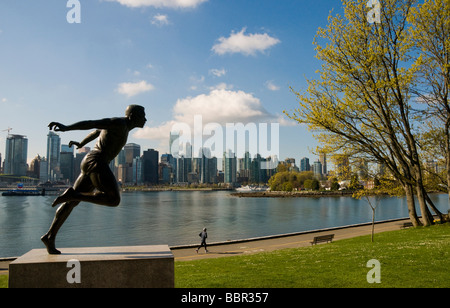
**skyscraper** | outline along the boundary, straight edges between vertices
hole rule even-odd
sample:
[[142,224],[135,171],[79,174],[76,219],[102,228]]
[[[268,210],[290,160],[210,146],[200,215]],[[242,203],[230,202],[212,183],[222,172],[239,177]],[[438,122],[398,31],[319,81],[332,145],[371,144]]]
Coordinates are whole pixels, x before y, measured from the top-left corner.
[[143,166],[143,182],[147,184],[158,184],[158,172],[159,156],[159,152],[153,149],[149,149],[149,150],[143,152],[142,160]]
[[305,157],[301,159],[300,166],[300,171],[310,171],[311,169],[309,161],[309,158]]
[[323,173],[322,174],[323,167],[321,162],[319,161],[321,160],[316,160],[318,161],[315,161],[313,166],[314,176],[315,176],[319,178],[321,178],[321,177]]
[[69,183],[73,183],[75,179],[74,176],[74,148],[67,145],[62,145],[61,149],[60,160],[60,166],[61,176],[63,180],[67,180]]
[[176,143],[174,146],[174,142],[177,141],[177,143],[180,136],[179,133],[171,132],[170,131],[169,146],[169,153],[176,158],[178,158],[179,152],[179,145]]
[[224,182],[230,184],[234,185],[236,182],[237,162],[237,160],[234,154],[231,150],[228,150],[228,152],[224,153],[224,158],[223,156],[224,162]]
[[61,146],[60,143],[61,141],[59,135],[51,131],[47,134],[47,159],[48,167],[47,171],[48,175],[48,179],[51,181],[55,181],[59,179],[60,169],[60,150]]
[[5,174],[8,174],[20,176],[25,176],[27,173],[27,154],[28,140],[26,136],[18,135],[9,135],[6,141],[6,147],[4,171]]
[[320,152],[319,156],[319,160],[322,166],[322,173],[323,175],[327,175],[327,170],[326,153],[324,152]]

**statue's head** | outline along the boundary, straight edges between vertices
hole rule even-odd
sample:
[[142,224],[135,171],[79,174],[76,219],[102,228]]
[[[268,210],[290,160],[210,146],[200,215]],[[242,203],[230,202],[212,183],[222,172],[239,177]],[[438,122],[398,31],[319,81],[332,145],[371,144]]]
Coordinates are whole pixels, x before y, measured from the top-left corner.
[[126,117],[133,123],[133,126],[142,128],[146,122],[147,121],[145,117],[145,108],[139,105],[129,105],[126,110],[125,113]]

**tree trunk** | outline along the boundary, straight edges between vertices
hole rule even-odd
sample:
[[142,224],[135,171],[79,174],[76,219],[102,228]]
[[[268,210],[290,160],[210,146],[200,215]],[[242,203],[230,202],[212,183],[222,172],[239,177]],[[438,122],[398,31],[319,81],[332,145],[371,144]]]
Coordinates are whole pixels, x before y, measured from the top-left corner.
[[424,189],[424,193],[426,201],[435,214],[438,216],[441,221],[443,221],[443,213],[440,212],[436,207],[430,198],[428,194]]
[[416,187],[417,196],[422,216],[422,221],[424,226],[429,226],[433,224],[433,218],[428,208],[426,203],[424,194],[423,189],[424,188],[418,183],[417,182]]
[[409,217],[414,227],[421,226],[422,224],[418,218],[417,216],[417,212],[416,212],[414,199],[412,187],[411,185],[407,183],[403,185],[404,187],[405,192],[407,201],[408,211]]
[[447,189],[449,201],[449,205],[450,203],[450,116],[446,121],[444,133],[445,137],[445,154],[446,164],[447,182]]

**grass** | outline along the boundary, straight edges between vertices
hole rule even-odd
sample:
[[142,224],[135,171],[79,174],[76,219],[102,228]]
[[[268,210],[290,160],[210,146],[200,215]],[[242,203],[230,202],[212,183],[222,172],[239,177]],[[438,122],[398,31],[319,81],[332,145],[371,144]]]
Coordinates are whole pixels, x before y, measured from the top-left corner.
[[0,275],[0,288],[7,288],[8,286],[8,276],[6,275]]
[[[376,234],[374,244],[370,240],[370,236],[359,237],[315,246],[242,256],[192,261],[186,262],[178,260],[175,264],[175,283],[177,288],[298,288],[317,287],[334,288],[389,287],[408,288],[439,287],[446,288],[450,287],[450,224],[422,227]],[[367,262],[372,259],[377,259],[381,264],[381,284],[368,284],[367,275],[372,268],[367,268]]]
[[[333,288],[395,287],[400,288],[450,288],[450,223],[428,227],[421,227],[376,234],[374,244],[370,240],[370,235],[314,246],[241,256],[191,261],[175,261],[175,287],[180,288],[306,288],[310,287]],[[381,284],[368,284],[366,276],[371,269],[366,266],[370,259],[377,259],[381,264]],[[0,276],[0,288],[7,288],[8,276]]]

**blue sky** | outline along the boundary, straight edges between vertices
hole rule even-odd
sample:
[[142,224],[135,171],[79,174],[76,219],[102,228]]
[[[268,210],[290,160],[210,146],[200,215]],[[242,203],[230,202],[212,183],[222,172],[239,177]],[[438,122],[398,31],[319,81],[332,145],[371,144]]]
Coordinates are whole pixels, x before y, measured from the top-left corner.
[[[143,151],[153,147],[163,153],[168,151],[170,126],[177,121],[192,122],[194,115],[202,114],[204,123],[280,122],[280,158],[293,157],[298,162],[304,156],[316,159],[310,152],[317,144],[308,131],[282,114],[282,110],[292,110],[298,106],[295,95],[290,91],[289,85],[298,90],[306,89],[305,78],[312,78],[321,64],[314,58],[315,52],[312,42],[318,28],[326,26],[330,9],[339,12],[342,6],[340,0],[164,0],[80,0],[81,23],[68,23],[66,16],[69,11],[66,0],[3,0],[0,5],[0,130],[12,128],[11,134],[27,135],[29,142],[28,155],[30,160],[37,155],[46,156],[47,123],[54,121],[69,124],[82,120],[122,116],[127,105],[140,104],[146,108],[148,121],[144,129],[133,131],[128,141],[140,144]],[[67,132],[60,134],[64,145],[71,140],[80,141],[88,132]],[[4,154],[6,132],[0,132],[0,153]]]

